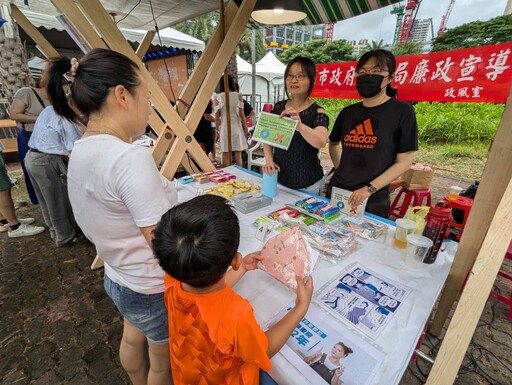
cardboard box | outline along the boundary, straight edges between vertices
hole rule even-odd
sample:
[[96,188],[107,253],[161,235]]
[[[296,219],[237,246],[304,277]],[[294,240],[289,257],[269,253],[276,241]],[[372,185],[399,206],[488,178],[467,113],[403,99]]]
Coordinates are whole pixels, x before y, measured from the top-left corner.
[[404,173],[401,177],[404,183],[404,186],[409,189],[427,189],[430,187],[434,173],[434,170],[431,169],[426,171],[424,170],[410,169]]

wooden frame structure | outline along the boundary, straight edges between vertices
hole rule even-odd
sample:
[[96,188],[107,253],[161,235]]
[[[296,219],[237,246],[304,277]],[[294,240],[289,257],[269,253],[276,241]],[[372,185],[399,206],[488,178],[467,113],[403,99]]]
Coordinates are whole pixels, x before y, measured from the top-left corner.
[[[485,167],[478,192],[435,315],[431,330],[433,334],[440,336],[446,320],[466,278],[470,274],[458,305],[428,379],[427,385],[445,385],[453,383],[505,254],[512,235],[512,90],[510,95]],[[256,0],[244,0],[239,7],[231,0],[224,11],[225,35],[217,28],[190,78],[183,89],[177,101],[176,109],[172,107],[168,100],[143,65],[141,59],[153,32],[148,32],[135,53],[98,0],[51,0],[57,9],[63,13],[90,46],[107,48],[123,53],[137,63],[150,88],[152,102],[164,120],[152,113],[149,123],[159,136],[157,143],[153,150],[153,157],[162,174],[168,178],[172,177],[180,164],[190,173],[198,170],[188,161],[190,155],[203,171],[211,171],[214,167],[193,136],[206,105],[248,21]],[[49,57],[57,53],[16,7],[12,6],[14,18]]]

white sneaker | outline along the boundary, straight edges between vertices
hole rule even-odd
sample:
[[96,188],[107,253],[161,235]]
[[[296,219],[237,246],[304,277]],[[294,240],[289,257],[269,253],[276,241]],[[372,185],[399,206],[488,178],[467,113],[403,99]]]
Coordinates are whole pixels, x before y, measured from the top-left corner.
[[[31,224],[36,220],[33,218],[22,218],[24,219],[19,219],[21,225],[22,224]],[[10,226],[9,224],[1,224],[0,222],[0,233],[3,232],[5,232],[9,230]]]
[[9,229],[8,236],[10,238],[22,237],[35,235],[41,233],[45,231],[45,227],[35,226],[28,224],[21,223],[19,227],[15,230]]

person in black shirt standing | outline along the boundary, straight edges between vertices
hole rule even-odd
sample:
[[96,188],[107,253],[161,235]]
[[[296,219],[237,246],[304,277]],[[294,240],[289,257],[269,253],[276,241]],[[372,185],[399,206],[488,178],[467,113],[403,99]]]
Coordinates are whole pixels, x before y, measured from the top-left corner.
[[282,117],[286,116],[299,121],[288,150],[273,148],[268,144],[263,145],[266,163],[262,171],[271,175],[279,169],[278,182],[287,187],[294,189],[301,189],[318,195],[322,186],[323,172],[318,155],[319,149],[324,147],[328,138],[328,129],[329,119],[323,108],[314,102],[309,97],[313,89],[316,73],[316,67],[312,60],[302,57],[298,57],[289,62],[285,70],[285,86],[289,99],[276,103],[271,113],[278,114]]
[[356,64],[356,88],[363,101],[344,108],[339,114],[329,137],[329,151],[335,170],[328,187],[327,195],[330,196],[333,186],[352,191],[349,202],[352,206],[359,206],[365,198],[369,198],[366,207],[366,211],[387,219],[390,206],[389,184],[410,168],[415,152],[418,148],[418,132],[415,112],[410,104],[395,99],[398,90],[391,87],[396,67],[396,60],[392,53],[382,49],[366,52]]

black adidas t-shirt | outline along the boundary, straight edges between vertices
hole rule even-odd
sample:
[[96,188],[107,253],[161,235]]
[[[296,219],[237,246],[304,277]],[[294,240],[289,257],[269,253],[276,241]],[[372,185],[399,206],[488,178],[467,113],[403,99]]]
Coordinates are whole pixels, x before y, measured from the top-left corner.
[[[335,171],[330,182],[331,186],[338,187],[353,191],[367,185],[394,164],[398,153],[418,150],[418,131],[415,113],[413,107],[409,104],[392,98],[382,104],[374,107],[365,107],[361,102],[344,108],[339,114],[329,137],[329,141],[334,143],[341,142],[342,150],[340,165]],[[370,197],[371,200],[384,200],[389,196],[389,186],[385,186]]]

